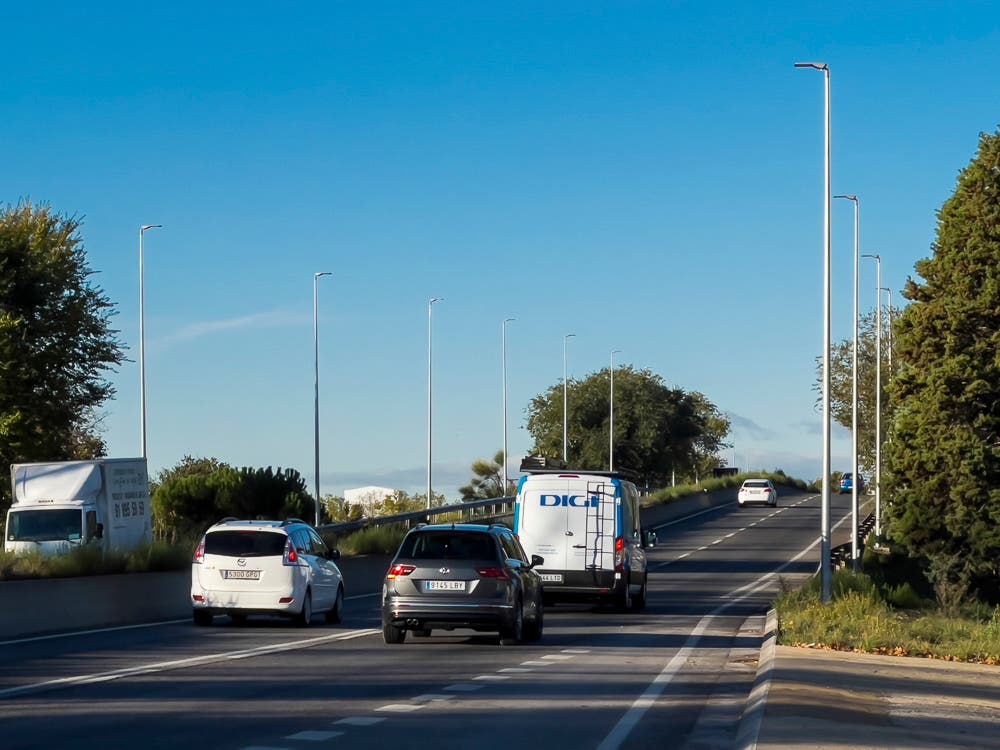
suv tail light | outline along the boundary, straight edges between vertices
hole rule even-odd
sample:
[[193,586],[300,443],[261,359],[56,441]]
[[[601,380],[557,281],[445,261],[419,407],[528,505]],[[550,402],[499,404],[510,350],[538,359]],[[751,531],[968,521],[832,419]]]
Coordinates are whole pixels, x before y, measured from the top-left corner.
[[496,566],[477,568],[476,571],[479,576],[483,578],[507,579],[508,575],[504,568]]
[[202,564],[204,559],[205,541],[204,536],[200,541],[194,553],[192,560],[193,564]]
[[398,577],[404,577],[410,575],[415,570],[415,566],[404,564],[396,564],[391,567],[386,576],[387,579],[392,580]]
[[618,537],[615,539],[614,552],[614,563],[616,572],[622,572],[623,568],[624,555],[623,551],[624,547],[624,537]]
[[298,565],[298,555],[295,547],[290,537],[286,542],[282,560],[284,565]]

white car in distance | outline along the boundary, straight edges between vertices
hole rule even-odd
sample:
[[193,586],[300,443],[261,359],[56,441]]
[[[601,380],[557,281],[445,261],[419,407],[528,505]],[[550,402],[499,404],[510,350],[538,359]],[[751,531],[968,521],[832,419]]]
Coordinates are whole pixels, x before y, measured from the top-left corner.
[[750,503],[762,503],[773,507],[777,507],[777,492],[772,482],[766,479],[747,479],[743,483],[739,490],[738,497],[738,503],[740,507]]

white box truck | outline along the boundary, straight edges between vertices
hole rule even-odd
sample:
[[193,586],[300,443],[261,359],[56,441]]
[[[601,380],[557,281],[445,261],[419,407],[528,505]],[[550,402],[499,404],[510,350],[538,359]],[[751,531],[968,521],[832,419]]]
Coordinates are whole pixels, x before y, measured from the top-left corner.
[[515,503],[514,530],[528,555],[539,554],[546,562],[537,569],[543,581],[545,598],[547,602],[597,600],[611,603],[623,610],[645,607],[647,591],[647,568],[644,547],[654,544],[654,535],[644,536],[640,525],[638,492],[634,484],[611,472],[583,472],[561,469],[527,470],[531,473],[520,479]]
[[129,550],[152,540],[151,509],[146,459],[140,458],[15,464],[11,466],[12,496],[13,502],[6,519],[4,550],[18,553],[37,552],[44,556],[62,554],[84,544],[95,544],[109,550]]

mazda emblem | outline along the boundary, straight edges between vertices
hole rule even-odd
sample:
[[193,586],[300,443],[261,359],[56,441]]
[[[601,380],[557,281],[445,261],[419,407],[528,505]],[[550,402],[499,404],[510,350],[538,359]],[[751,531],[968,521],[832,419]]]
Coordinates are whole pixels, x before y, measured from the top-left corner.
[[241,567],[245,567],[246,563],[246,559],[244,558],[238,558],[236,562],[237,562],[237,565]]

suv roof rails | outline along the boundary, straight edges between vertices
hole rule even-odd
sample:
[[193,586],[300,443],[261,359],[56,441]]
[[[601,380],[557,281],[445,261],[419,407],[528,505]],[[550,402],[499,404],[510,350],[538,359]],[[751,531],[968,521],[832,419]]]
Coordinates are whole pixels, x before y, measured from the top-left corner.
[[298,523],[305,524],[306,522],[298,518],[293,517],[291,518],[287,518],[282,521],[280,525],[281,527],[294,523]]
[[227,516],[218,521],[219,524],[232,522],[241,520],[234,516]]
[[508,530],[511,528],[505,524],[501,522],[492,522],[488,524],[488,528],[502,528]]

